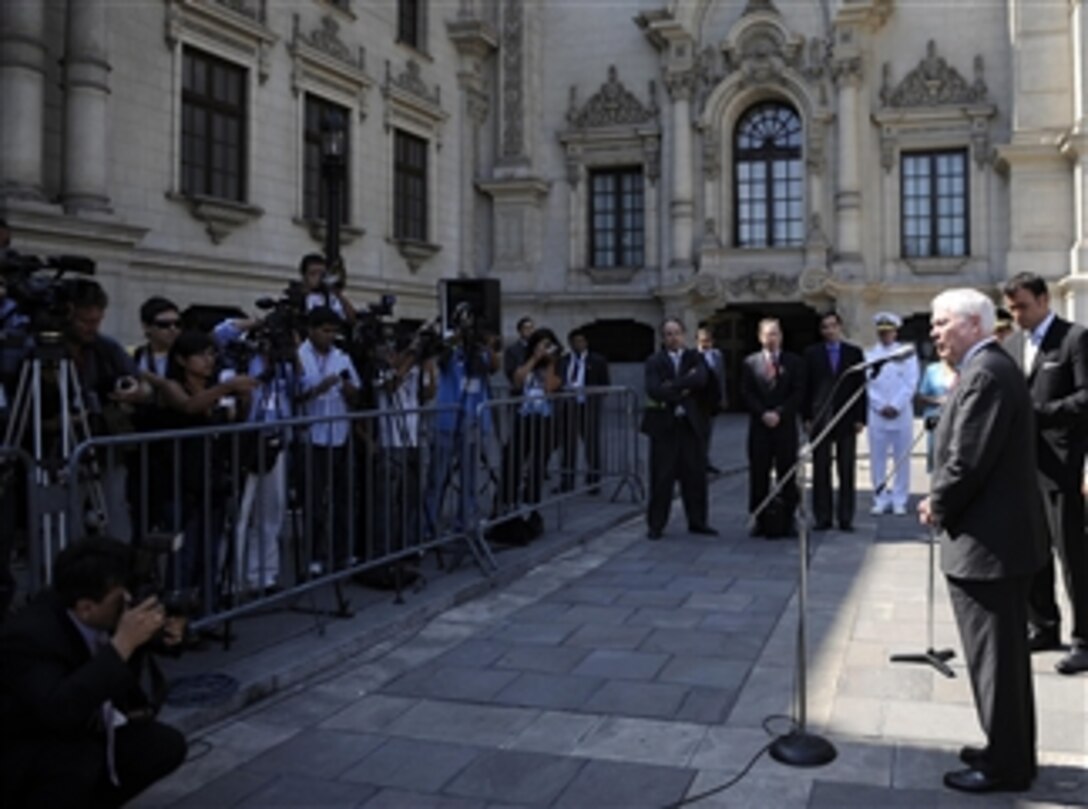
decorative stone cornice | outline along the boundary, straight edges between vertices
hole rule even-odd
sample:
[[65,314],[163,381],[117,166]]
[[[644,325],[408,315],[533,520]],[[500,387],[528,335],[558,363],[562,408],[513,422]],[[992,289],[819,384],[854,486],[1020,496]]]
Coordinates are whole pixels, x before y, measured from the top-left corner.
[[374,84],[365,72],[365,51],[360,45],[355,52],[339,38],[339,24],[329,15],[322,18],[322,26],[307,35],[302,32],[299,15],[294,14],[292,39],[287,48],[292,58],[292,89],[297,94],[307,87],[315,85],[332,91],[338,95],[356,100],[360,118],[365,117],[367,109],[367,92]]
[[457,49],[459,54],[482,61],[494,52],[498,46],[498,33],[490,23],[484,20],[459,17],[447,23],[447,34]]
[[166,8],[164,37],[169,47],[173,48],[180,42],[194,42],[198,44],[203,40],[226,48],[246,60],[255,58],[258,77],[262,83],[267,80],[270,71],[269,54],[271,48],[278,38],[266,25],[265,0],[256,3],[252,0],[165,0]]
[[895,86],[891,86],[891,72],[889,63],[884,64],[880,100],[885,107],[899,108],[912,107],[929,107],[947,105],[966,105],[986,103],[988,99],[988,89],[984,79],[984,63],[981,55],[976,55],[974,62],[974,80],[969,84],[958,71],[937,54],[935,40],[928,40],[925,58]]
[[666,71],[663,78],[664,83],[670,98],[676,101],[688,101],[693,97],[697,82],[697,75],[694,70],[678,72]]
[[234,230],[263,215],[263,209],[253,205],[198,195],[191,195],[168,192],[167,198],[184,204],[194,218],[204,223],[206,232],[213,242],[217,244]]
[[595,93],[579,108],[577,101],[577,85],[571,85],[567,118],[569,126],[578,129],[638,125],[656,120],[660,114],[656,99],[656,84],[651,80],[648,84],[649,106],[645,105],[619,81],[615,65],[609,65],[607,79]]
[[440,126],[449,116],[441,106],[440,87],[436,84],[432,91],[423,79],[419,63],[414,59],[408,59],[405,69],[400,73],[394,76],[390,62],[386,61],[386,77],[382,92],[387,101],[385,117],[386,128],[393,125],[398,118],[412,122],[437,134]]
[[731,298],[753,298],[761,300],[773,297],[793,297],[799,290],[799,280],[797,276],[784,275],[767,271],[756,271],[739,277],[724,279],[724,285]]

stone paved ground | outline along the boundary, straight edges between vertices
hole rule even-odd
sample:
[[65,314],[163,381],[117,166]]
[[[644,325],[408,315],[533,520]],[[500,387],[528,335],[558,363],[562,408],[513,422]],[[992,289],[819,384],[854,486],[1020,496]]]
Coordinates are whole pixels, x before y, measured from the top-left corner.
[[[718,539],[686,535],[677,513],[663,542],[647,542],[641,520],[623,524],[538,566],[508,585],[442,612],[280,694],[193,735],[193,761],[138,802],[140,806],[241,807],[660,807],[727,782],[769,741],[766,716],[790,712],[793,685],[798,554],[796,543],[750,540],[745,529],[745,481],[728,475],[712,486],[712,522],[724,532]],[[856,533],[818,535],[810,576],[809,724],[834,742],[839,756],[831,765],[813,769],[786,768],[763,755],[739,785],[693,804],[700,807],[1037,807],[1088,805],[1088,677],[1062,678],[1051,669],[1057,653],[1035,658],[1041,773],[1035,788],[1023,796],[964,797],[939,788],[941,772],[956,766],[955,749],[981,741],[960,657],[952,662],[958,676],[948,680],[925,667],[888,663],[889,653],[925,649],[925,546],[912,519],[865,516],[863,496]],[[959,649],[947,599],[939,587],[936,615],[936,645]],[[776,718],[769,729],[782,733],[788,723]]]

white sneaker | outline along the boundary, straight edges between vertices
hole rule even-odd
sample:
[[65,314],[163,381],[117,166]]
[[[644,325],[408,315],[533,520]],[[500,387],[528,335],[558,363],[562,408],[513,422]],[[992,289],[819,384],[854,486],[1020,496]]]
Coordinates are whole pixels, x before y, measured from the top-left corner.
[[905,505],[895,505],[893,508],[893,514],[899,516],[903,516],[907,515],[907,510]]
[[888,509],[887,505],[879,503],[874,503],[870,510],[869,514],[876,516],[886,513]]

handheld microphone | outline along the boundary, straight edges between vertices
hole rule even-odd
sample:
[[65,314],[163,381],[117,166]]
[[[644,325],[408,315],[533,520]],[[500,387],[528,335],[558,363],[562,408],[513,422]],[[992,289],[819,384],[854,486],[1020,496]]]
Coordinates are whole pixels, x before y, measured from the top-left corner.
[[905,344],[889,354],[879,358],[856,364],[848,369],[847,373],[862,372],[872,369],[872,379],[878,375],[881,368],[888,362],[902,362],[915,355],[915,347],[911,344]]

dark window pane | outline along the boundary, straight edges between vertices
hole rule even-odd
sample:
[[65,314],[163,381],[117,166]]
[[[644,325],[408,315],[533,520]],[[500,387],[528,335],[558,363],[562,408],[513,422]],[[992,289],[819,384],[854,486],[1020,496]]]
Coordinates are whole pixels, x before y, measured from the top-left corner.
[[909,257],[944,256],[967,255],[969,251],[967,219],[969,209],[966,182],[967,159],[965,150],[904,154],[901,159],[901,229],[903,236],[902,253]]
[[643,245],[643,176],[640,168],[621,168],[591,172],[590,186],[593,191],[590,200],[590,254],[592,267],[636,267],[644,264]]
[[790,106],[776,102],[765,102],[753,106],[742,116],[734,132],[735,196],[737,245],[743,247],[794,246],[802,244],[804,227],[803,215],[804,167],[801,156],[803,130],[799,116]]
[[394,163],[394,238],[427,241],[427,166],[427,141],[397,129],[394,137],[394,152],[396,156]]
[[345,130],[345,162],[338,193],[341,224],[345,224],[350,221],[350,194],[351,158],[350,113],[348,109],[311,94],[306,94],[305,101],[303,142],[304,150],[304,201],[303,216],[308,219],[324,220],[327,216],[329,189],[328,177],[324,169],[322,159],[322,126],[329,115],[338,115]]
[[238,201],[244,200],[246,110],[245,105],[246,70],[233,64],[187,46],[183,52],[182,128],[181,180],[183,193],[211,196]]

